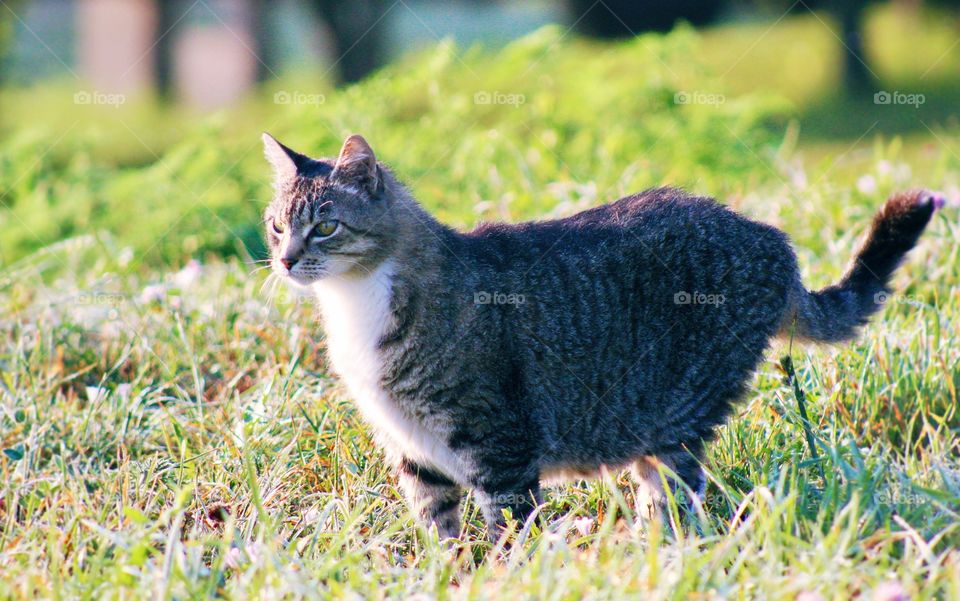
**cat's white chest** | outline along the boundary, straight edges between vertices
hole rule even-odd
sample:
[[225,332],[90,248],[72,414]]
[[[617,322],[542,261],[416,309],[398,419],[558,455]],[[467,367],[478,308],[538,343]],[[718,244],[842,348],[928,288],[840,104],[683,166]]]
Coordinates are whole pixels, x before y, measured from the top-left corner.
[[404,415],[381,383],[383,365],[377,344],[391,323],[392,317],[390,311],[394,266],[389,260],[379,266],[368,276],[361,278],[330,278],[319,281],[313,286],[321,307],[331,363],[355,400],[364,418],[374,429],[381,443],[391,445],[406,458],[427,465],[439,468],[455,479],[460,479],[463,471],[457,458],[441,440],[418,422]]

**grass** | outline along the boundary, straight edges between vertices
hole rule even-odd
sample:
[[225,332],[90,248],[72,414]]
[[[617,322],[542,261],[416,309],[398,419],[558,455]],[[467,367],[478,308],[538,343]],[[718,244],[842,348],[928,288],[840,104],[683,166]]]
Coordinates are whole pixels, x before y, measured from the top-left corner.
[[[773,347],[734,417],[709,447],[705,513],[671,523],[639,524],[632,513],[633,485],[625,475],[553,489],[536,524],[509,551],[484,543],[477,508],[468,502],[463,540],[445,544],[415,526],[387,468],[343,389],[328,373],[315,306],[284,291],[270,296],[251,262],[269,182],[254,129],[270,129],[302,150],[334,152],[344,132],[363,131],[430,209],[455,225],[565,213],[651,185],[670,182],[719,196],[740,211],[783,228],[793,237],[807,284],[820,287],[836,280],[875,208],[890,191],[921,185],[959,194],[958,130],[945,123],[917,145],[871,135],[866,144],[797,148],[784,104],[764,95],[735,92],[706,65],[711,55],[689,31],[612,46],[589,45],[547,30],[495,54],[439,47],[343,92],[326,91],[324,107],[271,105],[272,89],[231,113],[183,126],[173,140],[157,141],[149,108],[119,114],[135,135],[124,136],[130,155],[84,129],[48,148],[66,128],[11,127],[0,148],[4,208],[0,219],[0,598],[299,598],[303,597],[767,599],[892,599],[896,588],[910,598],[960,598],[960,421],[956,391],[960,380],[960,234],[955,203],[939,215],[896,279],[896,293],[858,342],[833,348],[794,347],[792,356],[821,463],[813,463],[794,393],[779,365],[785,346]],[[674,104],[674,93],[695,89],[731,94],[721,106]],[[522,106],[473,104],[474,93],[484,90],[526,95]],[[96,115],[58,116],[88,126]]]
[[[417,188],[424,203],[443,218],[467,226],[480,219],[538,217],[564,204],[595,202],[597,190],[629,191],[669,182],[706,190],[744,186],[759,153],[767,152],[777,136],[763,124],[783,120],[784,103],[754,94],[719,105],[679,105],[674,100],[697,75],[695,63],[685,60],[695,44],[692,32],[684,31],[663,39],[651,35],[619,46],[565,40],[560,28],[546,28],[494,54],[476,49],[460,51],[447,43],[394,65],[356,87],[334,92],[300,81],[279,82],[243,107],[187,127],[166,149],[152,134],[167,121],[146,122],[151,110],[131,102],[129,109],[82,105],[67,112],[62,125],[14,129],[0,157],[0,193],[9,207],[0,223],[0,255],[9,262],[64,238],[98,229],[110,231],[121,245],[132,247],[140,263],[150,266],[176,264],[206,253],[260,256],[264,247],[258,218],[269,192],[259,139],[260,130],[269,130],[291,146],[311,152],[335,154],[346,135],[360,131]],[[73,99],[68,88],[13,94],[13,105],[40,104],[56,115],[57,100]],[[296,97],[317,96],[323,103],[274,105],[274,90]],[[125,163],[113,155],[119,136],[138,149]],[[96,129],[100,118],[111,119],[110,136]],[[605,115],[617,115],[602,130],[594,127]],[[632,77],[633,70],[643,70],[645,78]],[[578,79],[561,77],[574,70]],[[77,127],[77,135],[62,136]]]

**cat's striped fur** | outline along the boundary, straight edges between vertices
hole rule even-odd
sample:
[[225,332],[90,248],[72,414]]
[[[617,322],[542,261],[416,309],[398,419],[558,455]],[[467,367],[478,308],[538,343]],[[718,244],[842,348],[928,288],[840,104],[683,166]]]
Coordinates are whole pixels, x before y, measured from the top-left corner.
[[658,462],[663,462],[694,490],[704,486],[699,460],[705,443],[743,393],[770,340],[796,326],[796,335],[814,341],[834,342],[851,338],[877,308],[893,271],[925,227],[941,199],[920,190],[892,197],[884,206],[846,276],[837,285],[815,293],[803,288],[790,242],[780,230],[748,219],[709,199],[690,196],[676,189],[654,189],[559,220],[515,224],[487,224],[465,234],[442,225],[425,212],[358,136],[349,137],[336,161],[311,160],[265,136],[266,153],[277,173],[277,195],[267,211],[267,234],[276,271],[314,289],[320,303],[331,362],[400,475],[400,482],[422,520],[436,522],[444,536],[457,534],[461,490],[471,488],[491,528],[503,524],[503,508],[523,520],[538,503],[542,480],[585,476],[631,465],[654,497],[659,489]]

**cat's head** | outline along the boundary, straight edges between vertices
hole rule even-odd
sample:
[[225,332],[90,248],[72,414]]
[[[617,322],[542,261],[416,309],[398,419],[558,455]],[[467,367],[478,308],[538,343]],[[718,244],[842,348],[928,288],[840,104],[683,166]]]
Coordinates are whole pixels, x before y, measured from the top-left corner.
[[308,285],[326,277],[351,276],[369,272],[390,254],[396,226],[391,213],[392,198],[385,168],[379,165],[371,148],[361,135],[352,135],[346,139],[337,160],[313,159],[292,150],[265,133],[263,139],[266,158],[274,168],[275,196],[265,213],[266,236],[274,272],[301,285]]

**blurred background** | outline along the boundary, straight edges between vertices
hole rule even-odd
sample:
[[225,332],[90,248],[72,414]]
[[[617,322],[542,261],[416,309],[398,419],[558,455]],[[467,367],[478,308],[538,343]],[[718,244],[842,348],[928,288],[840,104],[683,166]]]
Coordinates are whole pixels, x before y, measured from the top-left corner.
[[[306,153],[334,155],[343,136],[357,130],[412,183],[428,207],[460,226],[488,218],[514,219],[566,211],[650,185],[673,183],[716,195],[740,195],[767,179],[800,187],[807,175],[795,162],[829,160],[832,169],[858,170],[857,157],[875,158],[877,144],[918,166],[955,159],[952,140],[960,91],[960,1],[685,0],[670,2],[615,0],[355,0],[0,0],[0,261],[8,264],[59,241],[95,234],[147,261],[181,261],[206,252],[255,258],[262,253],[257,216],[269,194],[256,134],[267,129]],[[855,181],[872,193],[871,179]]]

